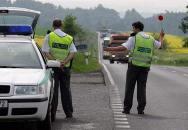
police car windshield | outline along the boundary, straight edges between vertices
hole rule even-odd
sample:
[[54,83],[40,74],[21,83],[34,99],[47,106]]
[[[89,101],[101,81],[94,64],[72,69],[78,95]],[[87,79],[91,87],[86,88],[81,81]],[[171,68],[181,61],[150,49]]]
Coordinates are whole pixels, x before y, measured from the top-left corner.
[[18,25],[22,24],[23,26],[23,24],[27,25],[31,25],[33,20],[33,18],[25,16],[21,16],[9,15],[0,15],[0,24],[3,25]]
[[42,68],[39,58],[32,44],[26,43],[2,43],[1,41],[0,46],[0,68]]

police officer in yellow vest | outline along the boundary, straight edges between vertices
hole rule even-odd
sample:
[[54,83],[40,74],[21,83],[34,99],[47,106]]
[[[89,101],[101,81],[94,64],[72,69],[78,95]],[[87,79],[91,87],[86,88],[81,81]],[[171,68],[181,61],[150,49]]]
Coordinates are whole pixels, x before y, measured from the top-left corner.
[[[56,113],[57,108],[58,104],[58,90],[60,85],[61,98],[63,109],[67,118],[72,118],[73,116],[73,109],[71,92],[70,85],[70,62],[73,58],[76,51],[77,52],[76,48],[73,42],[73,38],[69,35],[65,33],[61,30],[62,26],[62,22],[60,19],[56,19],[53,21],[53,25],[54,31],[48,34],[45,38],[44,43],[42,47],[42,51],[44,52],[48,59],[53,59],[57,60],[61,62],[61,67],[59,68],[54,68],[54,77],[55,81],[54,96],[54,107],[52,107],[52,112],[54,112],[53,115],[57,114]],[[55,120],[55,116],[53,116],[52,115],[52,120]]]
[[138,114],[144,114],[144,110],[146,105],[146,85],[148,73],[149,72],[153,54],[154,49],[156,48],[160,48],[163,42],[164,37],[164,33],[162,29],[160,33],[160,37],[159,41],[157,41],[151,36],[143,32],[144,26],[140,21],[139,21],[132,24],[133,30],[134,35],[129,37],[129,38],[126,42],[121,45],[123,46],[115,47],[109,47],[103,50],[110,51],[117,51],[130,50],[131,54],[130,60],[128,64],[127,74],[126,79],[125,96],[124,101],[124,108],[123,113],[128,114],[129,114],[131,109],[133,100],[133,95],[136,82],[137,84],[137,95],[138,107],[137,105]]

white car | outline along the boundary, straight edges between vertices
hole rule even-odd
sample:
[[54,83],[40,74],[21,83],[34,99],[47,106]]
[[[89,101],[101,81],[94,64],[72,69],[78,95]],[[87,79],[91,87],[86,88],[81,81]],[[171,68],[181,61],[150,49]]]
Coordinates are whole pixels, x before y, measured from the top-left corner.
[[[13,121],[22,120],[37,121],[38,126],[38,130],[51,130],[51,124],[52,114],[51,110],[52,106],[53,90],[53,72],[51,67],[58,66],[58,64],[54,61],[46,61],[42,54],[40,50],[37,46],[33,38],[34,36],[34,30],[38,19],[40,15],[40,12],[21,8],[10,8],[12,7],[5,8],[1,7],[0,10],[0,73],[0,121],[13,120]],[[31,25],[24,24],[20,24],[19,22],[24,22],[23,17],[27,18],[25,21],[28,22],[28,18],[32,19]],[[10,22],[17,22],[19,23],[13,24]],[[11,19],[16,18],[16,21]],[[3,22],[1,21],[3,18]]]

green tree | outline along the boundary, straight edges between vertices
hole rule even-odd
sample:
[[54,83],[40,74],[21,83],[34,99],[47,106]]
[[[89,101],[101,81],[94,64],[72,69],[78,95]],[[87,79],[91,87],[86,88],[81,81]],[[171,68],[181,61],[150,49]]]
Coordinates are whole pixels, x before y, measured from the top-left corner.
[[[188,29],[188,16],[187,16],[183,18],[181,22],[180,29],[185,33],[187,33]],[[188,4],[186,8],[188,9]],[[188,10],[187,13],[188,15]]]
[[[183,18],[181,22],[180,29],[185,33],[187,33],[188,31],[188,15],[187,16]],[[184,40],[184,43],[183,47],[184,47],[188,48],[188,37],[187,37],[185,38],[184,38],[183,42]],[[188,9],[188,4],[186,8]],[[187,13],[188,14],[188,10]]]
[[63,31],[70,35],[74,37],[77,35],[79,35],[77,34],[81,31],[79,30],[82,30],[80,26],[81,25],[78,25],[76,21],[76,17],[72,15],[69,15],[65,16],[65,17],[63,21]]
[[82,26],[78,24],[76,20],[78,19],[74,16],[72,15],[68,15],[66,16],[65,17],[63,21],[63,31],[70,35],[74,37],[74,39],[78,42],[83,42],[86,38],[86,34],[85,30],[81,27]]

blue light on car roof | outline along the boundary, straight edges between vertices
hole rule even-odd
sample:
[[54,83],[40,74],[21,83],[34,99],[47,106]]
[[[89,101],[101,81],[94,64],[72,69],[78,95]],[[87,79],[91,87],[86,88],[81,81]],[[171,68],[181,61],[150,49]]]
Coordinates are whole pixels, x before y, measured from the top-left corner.
[[17,35],[22,34],[24,35],[25,33],[25,35],[32,34],[32,27],[31,26],[27,26],[23,25],[25,26],[21,25],[23,26],[9,26],[8,31],[8,33],[13,34],[19,34]]
[[0,32],[1,34],[10,35],[31,35],[33,32],[32,27],[28,25],[11,25],[9,26],[0,26]]

